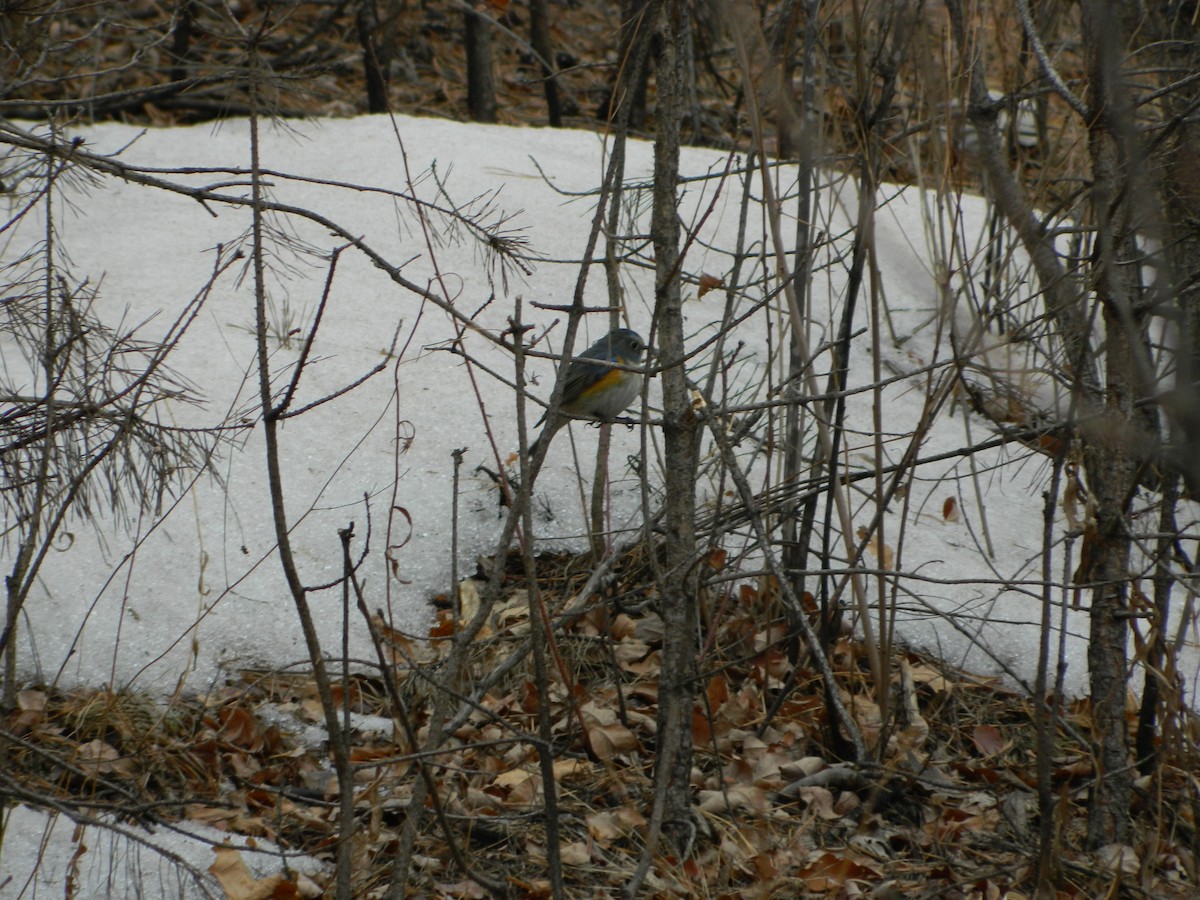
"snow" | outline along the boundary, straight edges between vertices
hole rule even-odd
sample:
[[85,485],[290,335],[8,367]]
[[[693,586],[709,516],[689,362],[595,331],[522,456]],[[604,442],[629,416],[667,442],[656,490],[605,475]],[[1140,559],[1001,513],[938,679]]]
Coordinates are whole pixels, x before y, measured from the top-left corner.
[[0,862],[0,889],[4,896],[69,896],[82,900],[100,900],[151,897],[225,897],[208,873],[215,847],[228,847],[237,851],[255,879],[280,873],[285,864],[291,872],[311,876],[320,870],[320,863],[309,857],[284,854],[273,843],[260,839],[249,841],[186,820],[175,829],[151,831],[110,819],[99,825],[76,825],[64,816],[56,818],[20,805],[6,811],[4,854]]
[[[395,501],[412,516],[412,538],[398,553],[400,571],[389,606],[401,626],[423,634],[430,594],[448,590],[452,449],[469,447],[462,475],[459,572],[468,573],[499,532],[497,497],[480,464],[494,471],[516,445],[512,397],[503,386],[484,377],[479,384],[501,456],[491,455],[470,381],[459,358],[438,349],[456,335],[446,314],[405,294],[368,261],[347,252],[339,262],[330,302],[296,401],[301,406],[357,379],[385,358],[395,334],[409,347],[395,373],[385,371],[353,393],[353,402],[332,402],[285,423],[281,433],[285,484],[301,573],[307,584],[332,582],[342,569],[337,530],[355,521],[360,547],[366,532],[365,495],[372,499],[372,546],[379,549],[396,473],[401,474]],[[53,561],[29,606],[40,669],[34,677],[63,684],[111,679],[115,686],[169,691],[187,666],[197,685],[219,677],[223,666],[289,663],[306,655],[277,566],[268,558],[275,543],[259,434],[239,435],[240,452],[228,454],[217,465],[222,484],[202,477],[99,597],[96,591],[127,549],[113,540],[106,551],[81,530],[70,552]],[[208,278],[217,245],[241,241],[250,221],[244,210],[218,209],[216,218],[192,200],[134,184],[106,181],[59,218],[77,272],[103,278],[99,312],[133,322],[158,314],[147,331],[173,318],[172,307],[192,297]],[[526,210],[522,220],[543,253],[569,258],[588,223],[585,204],[565,202],[541,182],[532,160],[571,189],[586,190],[599,176],[598,137],[493,127],[470,133],[448,123],[412,120],[403,129],[409,159],[433,162],[460,203],[504,187],[497,201],[510,211]],[[174,368],[198,385],[208,401],[201,409],[177,404],[170,410],[180,425],[213,425],[255,403],[253,303],[249,281],[221,280],[173,359]],[[387,118],[290,125],[264,131],[263,166],[313,178],[364,181],[395,190],[405,189],[402,160]],[[271,199],[315,209],[349,226],[393,261],[415,258],[403,271],[422,286],[434,275],[412,217],[401,223],[393,199],[276,180]],[[245,166],[248,123],[148,132],[100,125],[86,133],[90,149],[145,166]],[[276,309],[286,301],[300,327],[317,309],[326,274],[318,259],[281,252],[272,287]],[[451,286],[453,304],[468,315],[486,304],[492,288],[475,246],[439,247],[438,264]],[[544,264],[523,291],[528,302],[563,303],[573,291],[574,266]],[[330,593],[313,598],[324,635],[340,631],[340,601]],[[366,576],[370,605],[386,604],[383,555],[376,552]],[[500,332],[514,309],[506,296],[477,315],[477,324]],[[339,244],[320,228],[288,222],[286,230],[326,252]],[[467,336],[470,351],[511,372],[506,358]],[[301,341],[274,350],[277,372],[295,362]],[[580,350],[608,328],[591,322],[577,342]],[[396,459],[397,417],[412,447]],[[569,476],[559,456],[543,484]],[[360,628],[351,651],[360,658],[371,652]],[[594,279],[588,303],[603,305],[602,283]],[[201,185],[226,179],[208,174],[179,180]],[[553,369],[542,363],[540,391],[548,392]],[[74,629],[90,608],[88,626],[77,636]],[[617,444],[628,452],[633,440],[620,433]],[[427,177],[424,194],[438,200]]]
[[[355,524],[354,554],[361,553],[370,515],[371,555],[364,569],[368,606],[387,608],[400,628],[420,634],[427,627],[429,597],[450,590],[453,450],[465,447],[458,523],[458,576],[471,573],[477,556],[493,553],[503,520],[490,477],[518,446],[514,392],[482,368],[513,378],[512,357],[469,329],[462,344],[480,367],[472,371],[446,349],[469,317],[473,326],[499,334],[522,296],[521,320],[545,328],[563,315],[533,305],[570,303],[596,199],[583,195],[600,184],[606,160],[604,141],[593,133],[458,124],[427,119],[364,117],[263,127],[262,165],[293,178],[271,177],[270,199],[320,212],[372,246],[412,281],[445,297],[442,307],[420,300],[351,248],[340,256],[326,312],[295,401],[298,407],[340,389],[385,360],[385,370],[349,394],[286,421],[281,431],[284,482],[301,576],[306,584],[332,583],[342,572],[338,529]],[[182,680],[200,692],[240,666],[291,666],[307,656],[276,560],[260,429],[227,444],[214,476],[195,479],[159,526],[143,519],[136,551],[116,523],[101,519],[99,533],[75,521],[70,544],[55,551],[28,603],[20,669],[26,680],[169,692]],[[919,577],[901,597],[900,638],[969,666],[1032,681],[1040,616],[1041,495],[1050,477],[1047,459],[1012,445],[983,452],[975,461],[982,507],[963,456],[924,466],[885,518],[884,541],[894,550],[905,502],[909,512],[899,564]],[[98,313],[111,322],[147,320],[147,335],[159,334],[210,277],[218,246],[245,242],[249,212],[114,179],[58,199],[57,221],[76,276],[102,280]],[[917,371],[951,355],[947,330],[970,328],[963,308],[947,309],[941,281],[957,263],[929,222],[930,203],[909,189],[880,209],[875,249],[898,346],[883,343],[882,374]],[[219,280],[171,364],[203,392],[205,405],[172,404],[170,414],[180,425],[213,425],[254,408],[253,280],[238,265]],[[432,252],[410,207],[392,196],[297,180],[301,177],[407,192],[406,165],[422,199],[445,204],[439,182],[459,204],[490,202],[507,212],[542,259],[528,276],[503,279],[469,240],[439,242]],[[248,122],[147,131],[106,124],[76,131],[91,150],[147,167],[248,167]],[[274,220],[295,244],[279,248],[269,283],[278,333],[310,327],[329,271],[322,255],[346,243],[312,222]],[[596,430],[574,425],[579,464],[564,430],[556,440],[537,488],[538,536],[544,545],[584,547],[576,465],[589,473]],[[689,184],[683,221],[697,223],[712,204],[685,271],[726,277],[738,222],[738,184],[730,180],[717,196],[715,181]],[[750,364],[735,371],[732,392],[751,390],[769,374],[778,382],[779,300],[736,330]],[[896,382],[882,391],[888,458],[898,462],[940,371]],[[640,445],[637,430],[613,429],[613,527],[634,530],[640,520],[639,480],[620,463]],[[814,277],[810,340],[817,347],[835,334],[846,270],[836,263]],[[989,424],[944,410],[921,455],[949,452],[990,436]],[[649,334],[654,268],[625,266],[625,303],[631,327]],[[711,336],[727,302],[721,289],[700,296],[688,287],[688,332],[697,345]],[[1067,688],[1077,694],[1086,688],[1086,611],[1069,610]],[[340,591],[310,597],[327,653],[341,652]],[[13,829],[40,829],[32,812],[18,808],[10,821],[0,875],[21,881],[33,857],[13,851]],[[855,465],[871,460],[871,394],[851,399],[848,422],[863,433],[847,451]],[[822,200],[823,229],[839,235],[856,205],[845,184]],[[184,185],[223,184],[226,194],[247,194],[245,175],[207,172],[159,176]],[[961,231],[976,249],[985,236],[983,201],[963,197]],[[710,150],[684,150],[682,164],[691,176],[722,170],[727,158]],[[286,379],[300,352],[301,338],[272,342],[274,371]],[[634,142],[629,151],[628,178],[646,182],[652,170],[651,145]],[[554,382],[551,361],[531,358],[532,393],[546,399]],[[856,343],[852,387],[873,381],[867,334]],[[574,345],[580,351],[607,330],[607,316],[588,316]],[[7,260],[39,237],[29,220],[8,235]],[[589,306],[608,304],[602,269],[594,266],[586,287]],[[363,626],[353,624],[349,653],[358,659],[373,656]],[[768,469],[748,443],[740,452],[760,485]],[[870,521],[869,495],[852,491],[856,525]],[[411,539],[402,514],[386,539],[388,510],[395,505],[412,518]],[[393,543],[399,577],[389,582],[382,547]],[[541,349],[558,352],[564,328],[561,322]],[[1197,680],[1195,654],[1187,656],[1188,697]],[[54,839],[70,849],[69,826],[59,821]],[[955,497],[958,518],[943,517],[943,501]],[[694,362],[697,381],[707,373],[705,352]],[[869,324],[866,298],[858,310],[858,327]],[[61,878],[62,868],[47,867],[36,878]],[[386,357],[398,335],[399,362]],[[527,410],[532,435],[540,407]],[[985,527],[995,556],[981,549]],[[14,549],[0,546],[6,571]]]

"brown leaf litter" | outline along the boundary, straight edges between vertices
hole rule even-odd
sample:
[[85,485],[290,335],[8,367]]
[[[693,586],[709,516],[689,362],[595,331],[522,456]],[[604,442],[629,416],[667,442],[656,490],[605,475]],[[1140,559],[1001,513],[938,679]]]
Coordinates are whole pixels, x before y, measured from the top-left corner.
[[[840,695],[872,748],[875,764],[861,768],[841,759],[819,679],[785,631],[775,589],[767,583],[736,588],[708,625],[693,720],[694,840],[685,859],[666,846],[647,880],[647,897],[1031,897],[1038,839],[1033,702],[993,680],[952,670],[931,658],[906,651],[894,659],[890,716],[884,717],[872,691],[863,647],[843,635],[832,650]],[[630,878],[644,843],[651,806],[662,626],[649,572],[635,554],[623,562],[599,594],[577,597],[586,569],[563,555],[539,560],[541,592],[555,624],[550,683],[539,686],[521,653],[529,633],[528,591],[512,559],[504,595],[472,649],[465,691],[492,680],[431,761],[449,819],[473,864],[512,885],[514,897],[547,895],[543,787],[535,742],[539,698],[550,704],[563,865],[571,897],[612,897]],[[6,783],[18,800],[45,800],[146,823],[191,820],[331,861],[337,834],[336,788],[324,747],[302,744],[303,727],[322,718],[310,675],[246,671],[216,693],[159,704],[147,697],[101,690],[24,690],[5,720]],[[1089,788],[1095,773],[1087,743],[1088,705],[1072,702],[1057,733],[1052,775],[1057,808],[1054,839],[1064,877],[1058,896],[1195,896],[1195,773],[1168,759],[1158,778],[1138,781],[1135,841],[1091,854],[1083,846]],[[417,770],[378,677],[359,672],[334,692],[356,715],[351,751],[356,768],[355,897],[383,896]],[[450,609],[440,609],[428,640],[389,632],[388,647],[421,739],[456,624]],[[479,888],[456,871],[437,828],[421,828],[409,885],[423,897],[479,897]],[[318,889],[287,873],[255,882],[230,850],[220,852],[212,870],[230,897],[297,896]]]

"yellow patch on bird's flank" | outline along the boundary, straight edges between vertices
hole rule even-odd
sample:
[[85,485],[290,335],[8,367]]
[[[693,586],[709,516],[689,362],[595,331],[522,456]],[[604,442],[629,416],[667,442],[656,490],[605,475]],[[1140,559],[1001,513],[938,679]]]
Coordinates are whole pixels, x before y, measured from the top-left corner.
[[622,381],[627,373],[620,369],[609,369],[609,370],[595,382],[583,391],[584,396],[596,391],[604,391],[616,386],[620,382]]

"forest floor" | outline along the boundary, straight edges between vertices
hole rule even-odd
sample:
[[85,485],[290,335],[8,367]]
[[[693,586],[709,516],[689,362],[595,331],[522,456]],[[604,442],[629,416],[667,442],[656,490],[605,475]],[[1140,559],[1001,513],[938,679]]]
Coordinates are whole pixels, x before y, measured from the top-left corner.
[[[1036,703],[995,680],[951,669],[934,658],[906,651],[896,653],[887,714],[873,691],[866,648],[848,637],[836,641],[831,656],[839,694],[876,762],[865,767],[848,762],[849,741],[831,717],[821,680],[802,646],[789,641],[776,587],[769,582],[711,601],[700,696],[693,718],[695,810],[685,848],[664,844],[645,884],[646,897],[1031,897],[1043,837],[1059,875],[1057,897],[1193,897],[1194,774],[1169,765],[1137,782],[1131,844],[1086,851],[1087,808],[1095,775],[1086,702],[1068,702],[1058,711],[1054,759],[1038,770]],[[23,692],[5,727],[18,741],[6,763],[26,793],[66,806],[120,812],[138,823],[192,822],[259,839],[331,862],[338,829],[337,791],[323,738],[308,739],[324,721],[315,682],[306,674],[243,670],[212,694],[169,701],[99,689]],[[652,574],[637,553],[620,561],[601,592],[581,595],[588,567],[565,555],[539,559],[539,589],[554,629],[548,692],[559,847],[568,897],[616,897],[638,866],[651,805],[662,628]],[[465,684],[490,684],[428,764],[444,819],[421,828],[407,876],[412,896],[488,897],[454,861],[451,840],[477,871],[508,885],[517,897],[549,897],[544,775],[539,766],[539,688],[528,653],[530,589],[516,556],[505,578],[505,592],[476,643]],[[351,714],[350,755],[356,767],[355,897],[386,897],[418,767],[407,729],[424,739],[441,666],[456,627],[443,597],[428,641],[379,629],[408,711],[394,720],[390,688],[382,678],[360,673],[334,683],[334,697]],[[212,868],[230,897],[316,895],[328,885],[282,872],[255,881],[236,850],[222,850]],[[1039,829],[1038,781],[1049,772],[1055,820],[1046,836]],[[462,621],[474,614],[482,582],[468,578],[460,587]]]

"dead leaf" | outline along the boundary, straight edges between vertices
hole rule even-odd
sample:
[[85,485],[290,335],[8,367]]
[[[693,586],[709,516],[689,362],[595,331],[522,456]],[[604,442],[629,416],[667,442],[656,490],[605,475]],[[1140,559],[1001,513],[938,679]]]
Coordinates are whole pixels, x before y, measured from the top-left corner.
[[822,757],[808,756],[793,760],[781,767],[781,775],[787,778],[795,780],[804,777],[810,776],[826,767],[826,762]]
[[724,286],[724,281],[717,277],[706,273],[702,273],[699,280],[698,298],[703,297],[710,291],[718,288]]
[[555,780],[559,781],[569,778],[581,778],[590,775],[594,770],[593,764],[586,760],[576,758],[574,759],[558,759],[553,764],[553,772]]
[[528,633],[530,627],[529,620],[529,593],[523,589],[516,589],[509,596],[506,601],[495,609],[493,618],[498,632],[514,635],[523,635]]
[[456,883],[438,883],[436,886],[441,896],[456,898],[460,900],[483,900],[490,896],[488,891],[474,880],[466,879]]
[[117,774],[123,777],[131,777],[134,771],[134,762],[131,758],[121,755],[119,751],[106,742],[96,739],[81,745],[76,749],[75,761],[79,768],[87,772],[102,774]]
[[662,641],[665,633],[665,625],[660,616],[652,612],[636,620],[635,629],[637,639],[649,643],[657,643]]
[[1008,745],[1000,731],[997,727],[990,725],[980,725],[973,728],[972,739],[973,745],[982,756],[987,757],[1002,753]]
[[635,830],[646,828],[648,821],[639,809],[627,806],[618,809],[615,814],[617,818],[626,828]]
[[703,790],[699,792],[699,810],[708,813],[723,813],[738,811],[761,814],[766,810],[767,792],[754,785],[743,783],[728,785],[726,791],[714,790]]
[[[878,532],[874,532],[867,543],[866,548],[875,558],[880,567],[884,569],[892,569],[894,565],[894,554],[891,548],[884,544],[880,547]],[[856,532],[859,540],[865,539],[868,533],[865,527],[860,526]]]
[[620,613],[612,619],[609,628],[610,635],[614,639],[620,641],[630,638],[635,637],[637,625],[635,619],[624,613]]
[[1137,874],[1140,868],[1140,861],[1134,848],[1128,845],[1115,843],[1106,845],[1096,851],[1097,860],[1104,869],[1115,875],[1133,876]]
[[189,820],[206,825],[215,829],[223,831],[229,830],[229,822],[239,815],[239,810],[227,807],[213,807],[200,804],[190,804],[184,808],[186,816]]
[[719,572],[724,569],[727,558],[727,550],[720,547],[712,547],[709,552],[706,560],[709,567],[713,570]]
[[563,844],[560,849],[560,856],[562,861],[565,865],[576,866],[581,866],[586,865],[591,862],[591,854],[586,842],[580,841],[576,841]]
[[[461,580],[458,587],[460,606],[460,614],[457,624],[457,628],[462,629],[473,620],[477,613],[481,602],[479,591],[479,582],[472,578]],[[486,623],[476,639],[481,640],[492,635],[492,629]]]
[[47,696],[43,691],[33,690],[23,690],[17,693],[17,707],[19,711],[9,726],[12,731],[19,736],[23,735],[32,730],[43,720],[47,706]]
[[619,820],[616,814],[610,811],[601,811],[588,814],[585,819],[590,837],[600,845],[606,847],[613,842],[624,837],[626,833],[626,829]]
[[[239,851],[228,847],[214,849],[217,858],[208,870],[218,881],[229,900],[269,900],[275,896],[277,890],[288,880],[281,874],[275,874],[263,879],[256,880],[243,860]],[[294,894],[281,894],[280,896],[294,896]]]
[[492,783],[494,787],[500,790],[502,798],[508,806],[525,807],[532,805],[541,795],[541,779],[539,774],[523,769],[511,769],[496,776]]
[[804,591],[800,598],[801,605],[806,614],[815,615],[820,612],[820,605],[815,596],[809,591]]
[[259,751],[265,746],[264,734],[257,719],[245,707],[238,706],[234,707],[223,707],[217,711],[217,719],[220,724],[218,731],[221,738],[237,747],[252,751]]
[[944,521],[951,522],[957,522],[959,518],[957,503],[955,497],[951,496],[946,498],[943,504],[942,513]]
[[896,751],[911,756],[917,755],[924,747],[928,738],[930,730],[928,723],[923,717],[918,716],[910,720],[909,724],[895,734],[894,741],[888,744]]
[[848,700],[847,706],[857,722],[863,737],[869,747],[876,746],[882,731],[882,714],[879,705],[863,694],[856,694]]
[[878,882],[882,876],[875,869],[829,852],[823,852],[810,861],[798,874],[799,878],[803,879],[808,890],[813,893],[822,894],[831,893],[843,887],[850,881]]
[[637,639],[628,638],[618,642],[613,648],[613,654],[619,664],[636,663],[645,659],[650,653],[649,645]]
[[714,709],[718,709],[729,699],[729,683],[727,678],[722,673],[714,676],[709,682],[706,693],[709,707]]
[[[641,746],[635,734],[612,716],[613,721],[601,722],[596,715],[583,715],[584,729],[583,737],[586,745],[595,758],[603,762],[611,762],[617,755],[637,752]],[[610,709],[602,712],[612,712]]]
[[315,696],[310,696],[301,701],[300,706],[300,710],[304,719],[309,722],[314,723],[324,722],[324,711],[319,697]]
[[[780,853],[760,853],[751,858],[750,862],[760,880],[768,882],[779,877],[787,866],[780,865]],[[785,858],[791,854],[782,853]]]
[[954,686],[954,682],[950,681],[938,670],[924,663],[910,664],[911,677],[914,683],[926,685],[935,692],[940,692],[949,690]]
[[841,818],[840,814],[835,810],[833,793],[828,789],[820,786],[805,786],[799,788],[795,793],[796,798],[804,803],[806,810],[812,813],[822,820],[831,821]]

